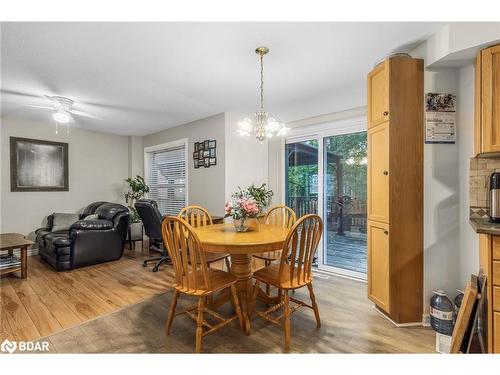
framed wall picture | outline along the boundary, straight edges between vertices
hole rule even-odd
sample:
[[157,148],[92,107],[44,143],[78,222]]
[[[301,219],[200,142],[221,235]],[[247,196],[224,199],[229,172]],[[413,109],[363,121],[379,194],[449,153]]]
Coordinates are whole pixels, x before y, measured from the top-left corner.
[[217,143],[216,140],[203,140],[205,141],[195,142],[194,145],[193,157],[194,167],[197,169],[201,167],[210,168],[210,166],[214,166],[217,165],[216,156],[217,156],[216,147]]
[[10,137],[10,165],[11,191],[15,192],[42,191],[69,191],[68,162],[68,143],[55,142],[49,141],[15,137]]

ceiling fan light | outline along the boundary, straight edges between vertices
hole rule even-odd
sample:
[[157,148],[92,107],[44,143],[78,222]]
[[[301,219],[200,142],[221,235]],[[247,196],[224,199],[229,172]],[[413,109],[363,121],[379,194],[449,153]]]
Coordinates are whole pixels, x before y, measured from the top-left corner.
[[70,114],[68,112],[61,110],[58,111],[52,114],[52,116],[55,121],[59,123],[65,124],[70,122],[72,118]]

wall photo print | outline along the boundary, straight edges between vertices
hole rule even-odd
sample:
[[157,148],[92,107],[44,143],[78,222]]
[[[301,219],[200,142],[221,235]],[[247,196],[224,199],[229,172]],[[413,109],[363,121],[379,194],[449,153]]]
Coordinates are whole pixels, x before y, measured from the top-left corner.
[[205,140],[203,141],[194,143],[193,159],[194,163],[194,168],[197,169],[201,167],[208,168],[217,165],[216,156],[217,155],[216,150],[216,144],[217,144],[216,140]]
[[69,191],[68,164],[68,143],[64,143],[15,137],[10,137],[10,163],[11,191],[15,192],[42,191]]

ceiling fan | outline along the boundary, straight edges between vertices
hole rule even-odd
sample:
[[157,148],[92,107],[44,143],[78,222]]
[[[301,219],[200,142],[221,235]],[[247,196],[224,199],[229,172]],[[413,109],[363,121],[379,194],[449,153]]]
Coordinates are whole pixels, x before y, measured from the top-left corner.
[[80,116],[94,119],[103,120],[99,117],[89,113],[73,109],[74,101],[68,98],[60,96],[51,96],[45,95],[46,98],[52,102],[52,106],[45,106],[25,104],[24,106],[35,108],[45,109],[50,110],[55,112],[52,115],[53,119],[58,123],[64,124],[74,123],[75,121],[72,115]]

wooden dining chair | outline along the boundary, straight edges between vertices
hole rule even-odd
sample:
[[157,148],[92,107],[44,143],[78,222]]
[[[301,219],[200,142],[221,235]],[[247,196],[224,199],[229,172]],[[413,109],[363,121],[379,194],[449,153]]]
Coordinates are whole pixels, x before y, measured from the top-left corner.
[[[283,205],[276,205],[271,208],[267,213],[264,219],[264,224],[269,224],[283,227],[284,228],[291,228],[295,224],[296,220],[296,215],[293,209],[287,206]],[[258,253],[253,255],[254,258],[263,260],[266,267],[270,265],[271,263],[280,259],[281,255],[281,250],[268,251],[270,252]],[[269,296],[270,292],[270,286],[266,284],[266,292]]]
[[[179,213],[178,217],[188,222],[188,224],[195,228],[200,226],[211,225],[213,224],[212,218],[207,209],[200,206],[192,205],[183,208]],[[213,263],[220,262],[218,261],[224,260],[226,267],[229,272],[230,269],[229,254],[221,254],[207,253],[206,256],[207,263],[209,267]]]
[[[253,276],[256,281],[253,289],[251,305],[249,311],[254,312],[259,316],[272,323],[280,325],[280,320],[284,318],[285,351],[289,351],[291,339],[290,326],[290,315],[300,307],[307,307],[313,310],[318,328],[321,326],[320,315],[313,290],[312,263],[323,232],[323,223],[320,217],[314,214],[309,214],[300,218],[291,229],[285,241],[279,264],[274,264],[256,271]],[[269,284],[283,291],[280,302],[264,311],[257,311],[255,307],[260,283]],[[289,292],[303,287],[307,286],[312,304],[306,303],[290,296]],[[276,317],[271,315],[283,307],[284,313]],[[292,301],[296,306],[290,307]]]
[[[237,280],[235,276],[228,272],[209,268],[207,264],[206,257],[195,231],[186,221],[176,217],[168,217],[162,221],[162,234],[172,261],[175,274],[176,283],[174,287],[174,293],[166,324],[166,334],[170,335],[173,317],[184,313],[196,321],[196,341],[195,348],[198,354],[201,350],[203,337],[218,330],[234,320],[239,319],[240,327],[243,328],[243,318],[236,292],[235,284]],[[225,318],[206,306],[207,298],[212,296],[216,292],[230,287],[232,299],[237,314],[229,318]],[[182,293],[199,299],[197,303],[183,311],[176,313],[176,308],[178,297]],[[219,322],[213,325],[205,319],[205,312]]]

